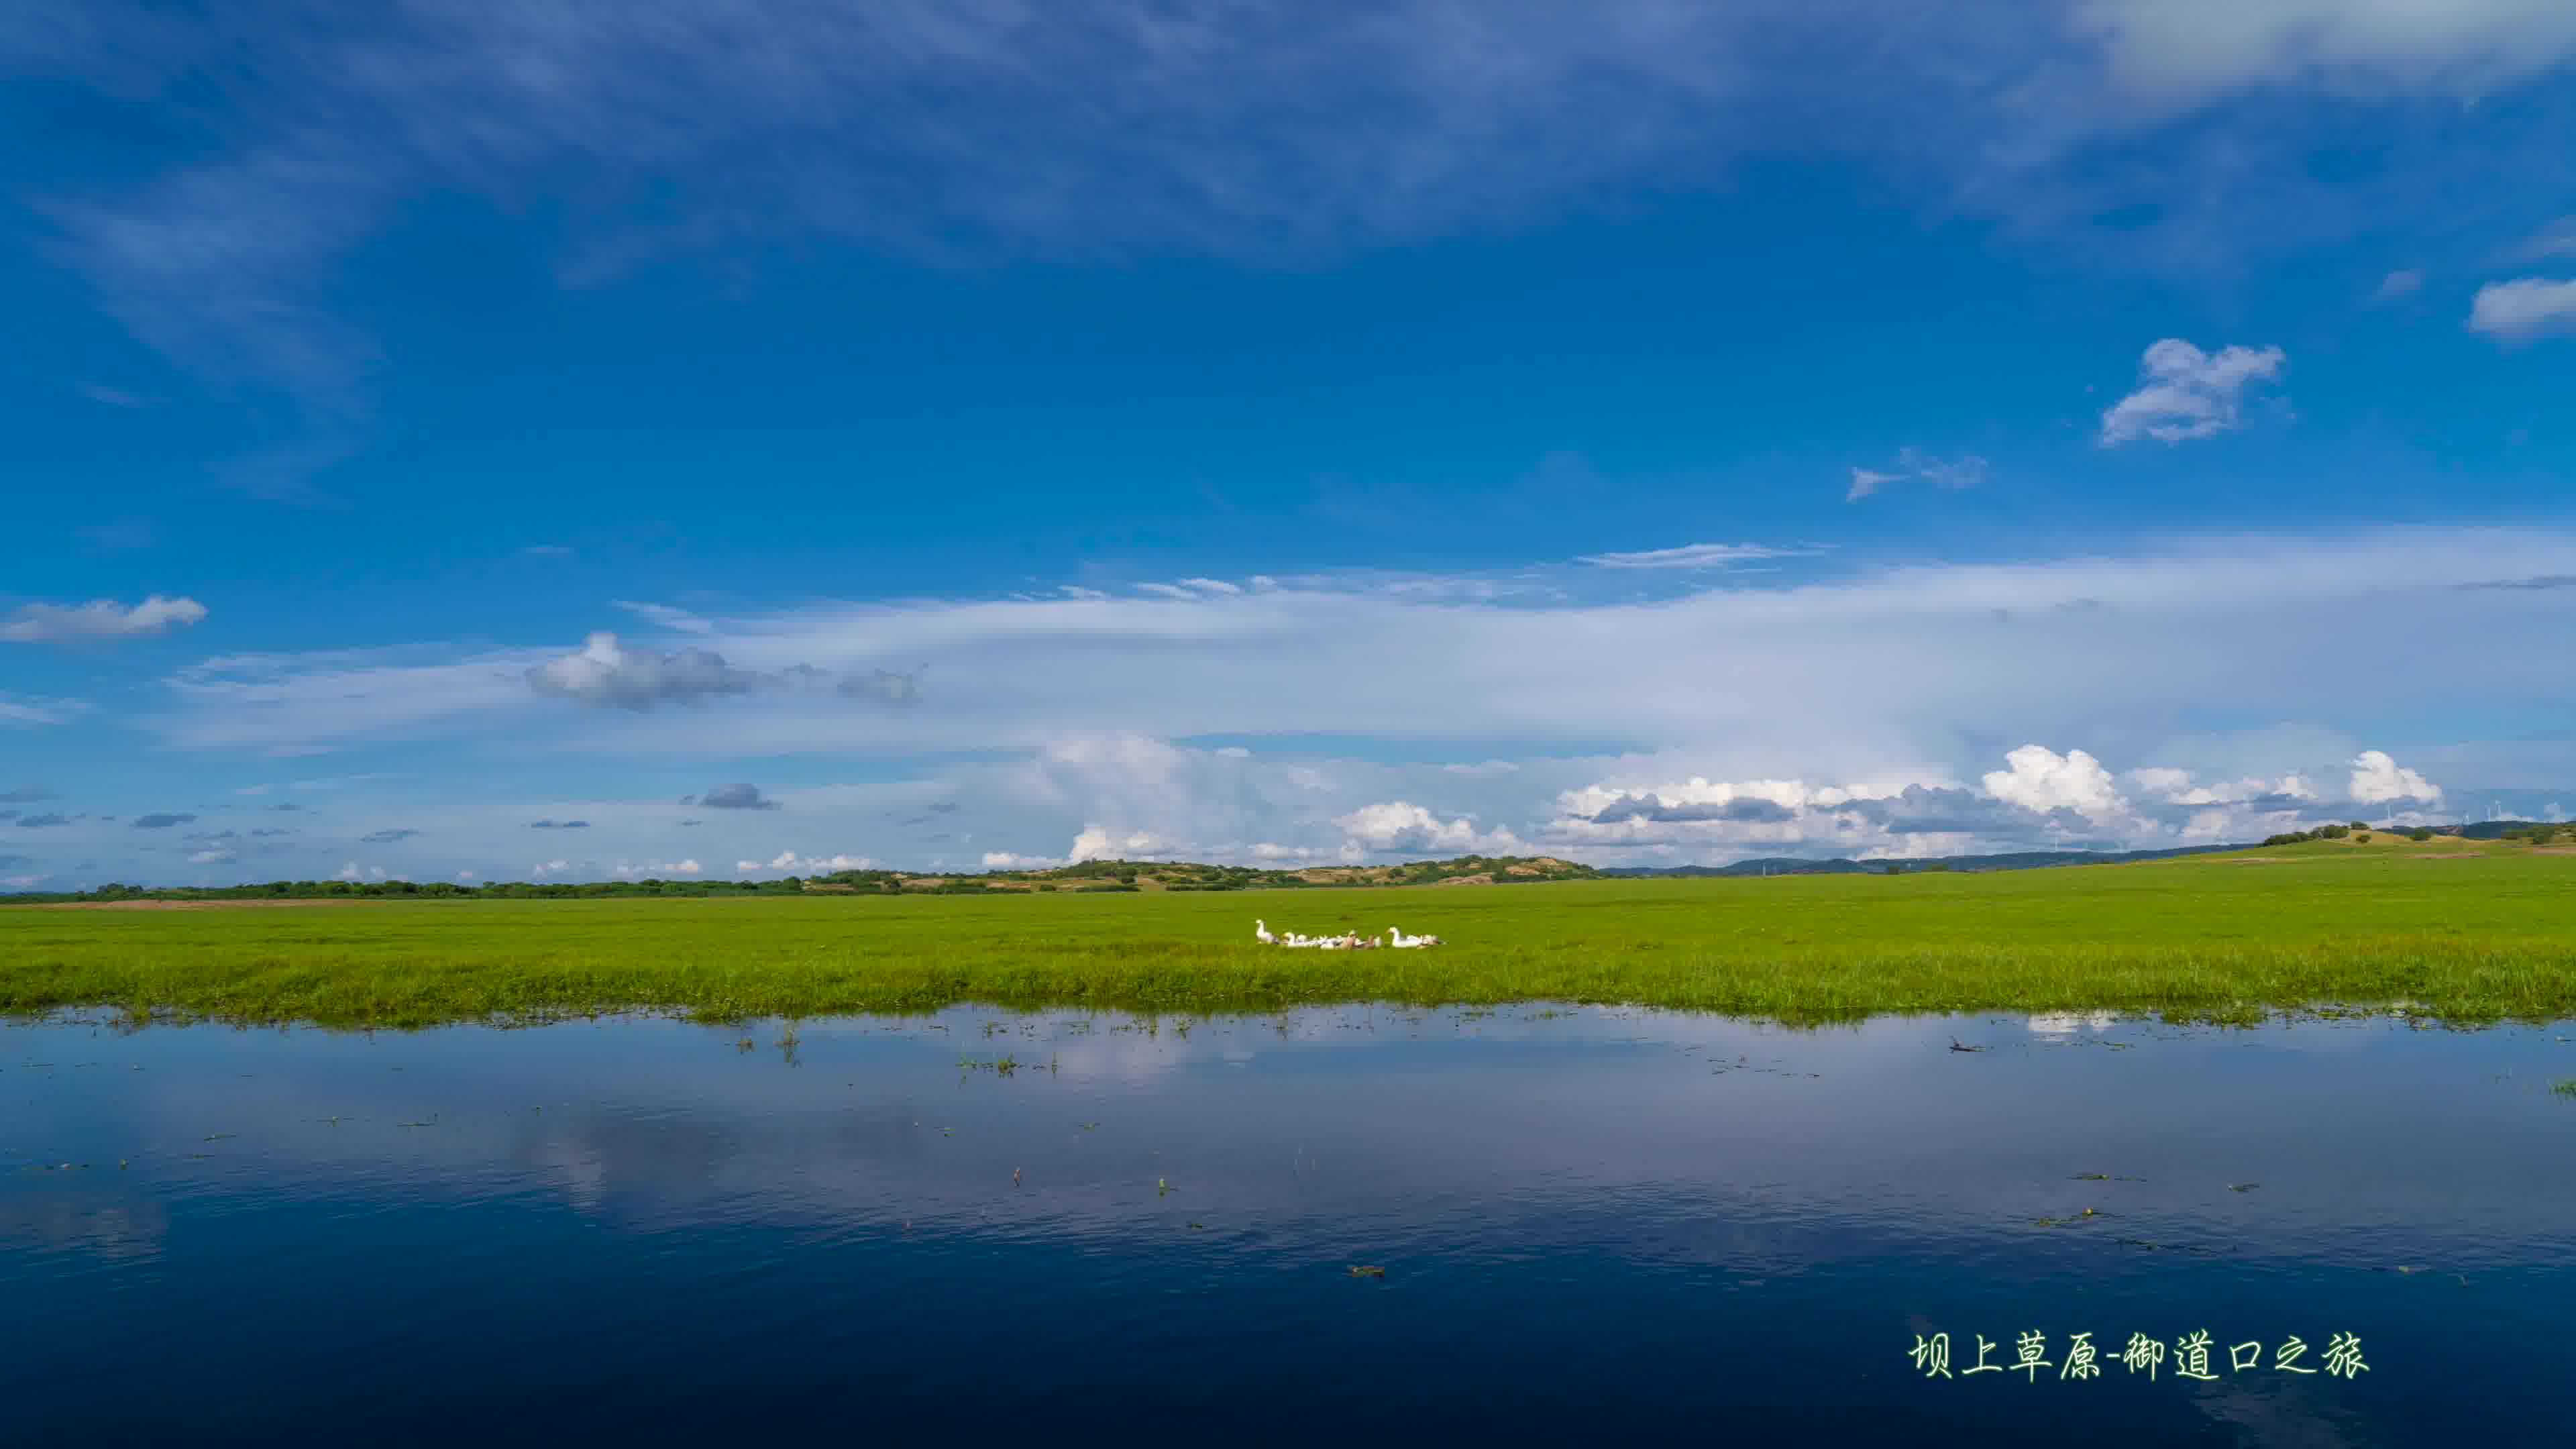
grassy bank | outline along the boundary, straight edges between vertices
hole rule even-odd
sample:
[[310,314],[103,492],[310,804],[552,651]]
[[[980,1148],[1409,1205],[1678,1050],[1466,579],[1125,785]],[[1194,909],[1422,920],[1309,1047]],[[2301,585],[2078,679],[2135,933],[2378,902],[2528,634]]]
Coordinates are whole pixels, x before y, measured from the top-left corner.
[[[0,1012],[101,1005],[245,1018],[412,1025],[488,1016],[663,1007],[723,1016],[922,1010],[960,1001],[1210,1012],[1365,999],[1423,1002],[1610,1001],[1803,1019],[1892,1011],[2113,1009],[2238,1018],[2267,1006],[2406,1001],[2453,1018],[2576,1016],[2576,856],[2487,847],[2468,857],[2318,844],[2229,856],[1989,875],[1646,881],[1241,894],[358,903],[265,909],[0,909]],[[1260,948],[1250,938],[1256,914],[1278,929],[1436,932],[1453,944],[1428,951],[1319,952]]]

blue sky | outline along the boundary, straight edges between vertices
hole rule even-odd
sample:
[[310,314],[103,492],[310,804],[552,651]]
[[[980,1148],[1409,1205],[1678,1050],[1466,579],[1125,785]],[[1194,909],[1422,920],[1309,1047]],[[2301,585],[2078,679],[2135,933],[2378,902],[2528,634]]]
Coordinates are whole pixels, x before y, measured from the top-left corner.
[[2576,491],[2576,12],[2552,0],[2076,0],[2047,4],[1393,4],[422,4],[79,7],[0,20],[9,114],[0,406],[15,423],[0,646],[0,889],[381,873],[418,879],[782,874],[836,862],[954,868],[1108,854],[1318,862],[1503,849],[1626,864],[2238,840],[2317,820],[2561,814],[2575,799]]

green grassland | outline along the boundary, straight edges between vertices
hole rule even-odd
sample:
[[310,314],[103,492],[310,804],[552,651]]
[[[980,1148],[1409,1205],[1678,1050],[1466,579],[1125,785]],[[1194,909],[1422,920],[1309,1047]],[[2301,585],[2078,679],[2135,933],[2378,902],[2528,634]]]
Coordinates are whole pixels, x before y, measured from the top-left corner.
[[[1197,1013],[1361,1000],[1474,1003],[1540,1000],[1631,1003],[1812,1021],[1889,1011],[2109,1009],[2240,1020],[2274,1007],[2402,1004],[2452,1020],[2576,1016],[2576,854],[2451,839],[2421,844],[2381,836],[2173,860],[2011,872],[1697,880],[1629,880],[1234,893],[1016,894],[1007,897],[824,895],[686,899],[371,901],[262,908],[0,909],[0,1013],[98,1006],[244,1019],[395,1025],[630,1009],[682,1010],[719,1018],[926,1010],[962,1001]],[[1326,952],[1263,948],[1251,939],[1255,916],[1281,931],[1436,932],[1451,944],[1423,951]]]

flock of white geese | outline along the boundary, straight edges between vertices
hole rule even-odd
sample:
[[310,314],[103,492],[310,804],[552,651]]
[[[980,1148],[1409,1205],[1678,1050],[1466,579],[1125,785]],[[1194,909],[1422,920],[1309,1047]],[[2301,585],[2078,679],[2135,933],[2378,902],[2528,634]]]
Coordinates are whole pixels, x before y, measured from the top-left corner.
[[1435,935],[1408,936],[1398,928],[1390,927],[1384,940],[1347,933],[1336,936],[1311,937],[1292,932],[1277,934],[1267,928],[1266,921],[1256,919],[1254,938],[1263,945],[1281,945],[1291,948],[1336,949],[1372,949],[1383,945],[1396,949],[1412,949],[1444,945],[1441,938]]

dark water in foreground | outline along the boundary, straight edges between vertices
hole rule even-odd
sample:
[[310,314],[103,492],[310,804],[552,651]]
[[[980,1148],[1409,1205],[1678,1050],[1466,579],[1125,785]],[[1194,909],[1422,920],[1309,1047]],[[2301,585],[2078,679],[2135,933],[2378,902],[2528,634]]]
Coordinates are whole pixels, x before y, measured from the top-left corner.
[[[935,1019],[720,1028],[647,1020],[405,1035],[45,1024],[0,1031],[0,1402],[11,1442],[922,1442],[928,1440],[1595,1443],[1642,1435],[1746,1443],[2351,1445],[2556,1442],[2576,1418],[2562,1362],[2576,1335],[2576,1100],[2548,1089],[2576,1072],[2576,1027],[2450,1032],[2384,1020],[2227,1031],[2076,1019],[1887,1020],[1813,1033],[1635,1011],[1408,1013],[1380,1008],[1193,1023],[955,1011]],[[2213,1379],[2180,1378],[2179,1339],[2207,1330]],[[1952,1377],[1925,1378],[1910,1350],[1946,1331]],[[2134,1333],[2163,1345],[2153,1378],[2119,1361]],[[2089,1332],[2099,1376],[2066,1377],[2075,1333]],[[2330,1347],[2351,1333],[2367,1369],[2331,1374]],[[2045,1370],[1970,1373],[2012,1363],[2034,1329]]]

